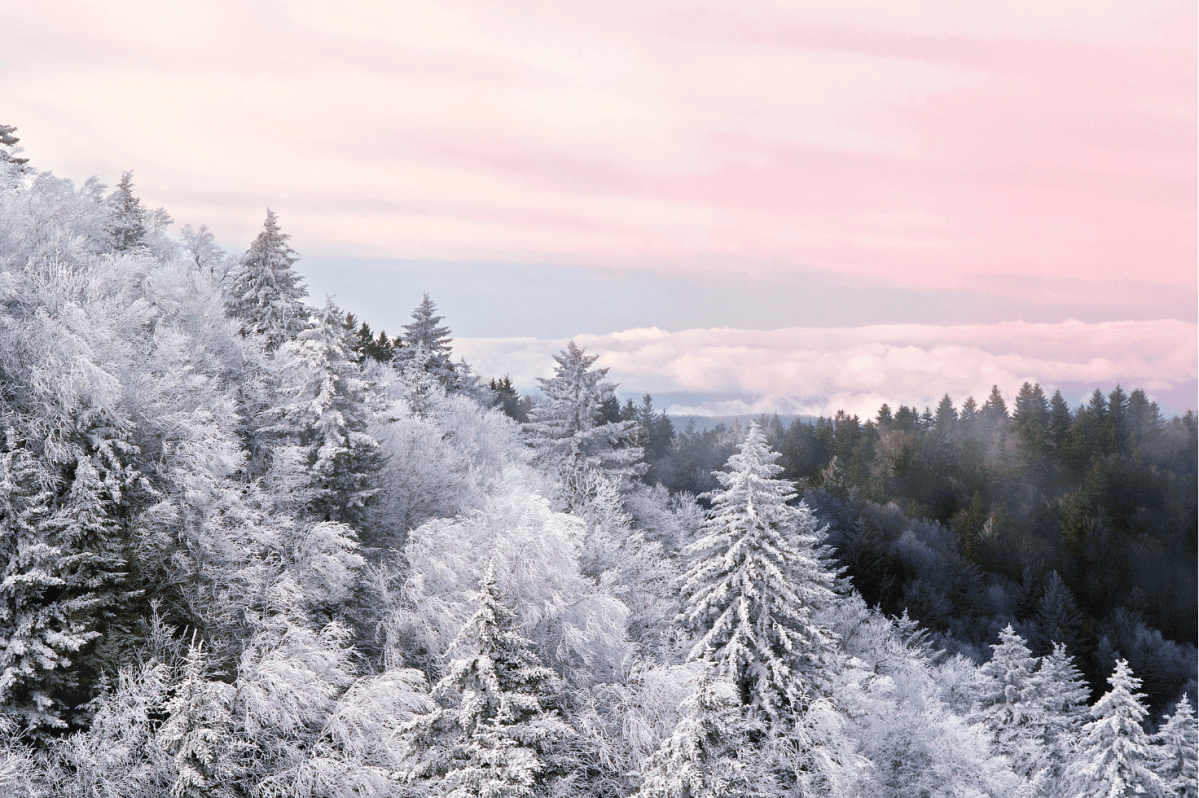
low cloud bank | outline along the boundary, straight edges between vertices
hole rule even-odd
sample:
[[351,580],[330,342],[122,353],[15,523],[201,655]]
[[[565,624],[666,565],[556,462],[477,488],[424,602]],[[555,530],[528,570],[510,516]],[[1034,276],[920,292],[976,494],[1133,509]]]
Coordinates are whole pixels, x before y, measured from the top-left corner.
[[[882,403],[935,406],[945,392],[959,405],[969,395],[981,402],[997,384],[1011,405],[1022,382],[1038,382],[1050,392],[1058,388],[1075,405],[1096,387],[1142,388],[1170,414],[1196,408],[1199,326],[1192,322],[1169,319],[1154,321],[1037,324],[1021,322],[975,325],[877,325],[846,328],[792,328],[773,330],[696,329],[670,333],[653,327],[575,338],[627,393],[694,394],[698,401],[664,408],[673,415],[725,415],[771,413],[830,415],[840,410],[872,417]],[[565,347],[568,339],[521,338],[458,338],[454,348],[483,375],[509,375],[521,390],[532,390],[555,369],[552,355]]]

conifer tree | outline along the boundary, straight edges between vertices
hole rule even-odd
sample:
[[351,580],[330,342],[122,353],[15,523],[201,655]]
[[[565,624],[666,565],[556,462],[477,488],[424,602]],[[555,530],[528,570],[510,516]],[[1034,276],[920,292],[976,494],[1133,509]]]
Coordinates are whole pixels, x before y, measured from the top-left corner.
[[1156,759],[1156,770],[1164,782],[1169,794],[1183,798],[1195,798],[1199,793],[1199,772],[1196,767],[1199,754],[1199,730],[1196,725],[1196,716],[1188,697],[1185,693],[1177,704],[1173,713],[1166,720],[1153,739],[1160,746]]
[[430,375],[447,391],[452,391],[456,385],[456,370],[451,358],[449,327],[439,326],[444,317],[436,315],[436,307],[426,291],[421,302],[412,312],[412,322],[405,325],[400,341],[400,347],[394,351],[394,362],[400,370],[415,368]]
[[167,716],[157,734],[157,740],[172,756],[175,776],[170,794],[179,798],[232,798],[239,793],[232,783],[241,773],[237,760],[248,748],[247,741],[237,739],[234,734],[235,725],[231,709],[234,687],[208,674],[209,663],[201,644],[193,640],[183,664],[181,678],[164,707]]
[[1061,644],[1071,650],[1076,650],[1081,629],[1081,617],[1070,591],[1055,569],[1046,580],[1043,594],[1039,603],[1037,612],[1038,640],[1038,649],[1045,652],[1052,648],[1054,644]]
[[501,597],[492,565],[480,580],[477,609],[450,647],[451,661],[433,691],[439,709],[416,717],[406,727],[416,759],[407,777],[425,782],[433,795],[530,797],[562,768],[558,753],[570,730],[561,720],[556,709],[560,688],[556,674],[540,664],[530,642],[515,629],[515,615]]
[[642,449],[626,445],[637,424],[633,421],[605,421],[602,414],[605,403],[614,400],[614,385],[603,381],[608,368],[592,368],[598,356],[588,355],[571,340],[566,350],[554,357],[558,364],[552,378],[539,380],[549,402],[533,406],[529,412],[530,420],[525,428],[527,440],[534,450],[534,462],[558,476],[562,484],[564,502],[568,510],[578,502],[589,481],[589,472],[601,471],[618,480],[637,474],[636,462],[642,457]]
[[982,418],[994,425],[998,425],[1008,420],[1008,413],[1006,404],[996,384],[992,390],[986,401],[982,406],[980,410],[980,414]]
[[643,767],[644,779],[634,798],[722,798],[733,795],[739,796],[772,795],[773,780],[768,774],[753,766],[756,758],[749,738],[750,725],[733,685],[715,678],[710,666],[705,666],[694,690],[681,707],[682,715],[673,732],[648,759]]
[[771,719],[794,716],[823,685],[822,671],[833,661],[834,633],[814,621],[814,614],[834,602],[834,575],[826,563],[815,519],[805,502],[793,507],[787,503],[796,493],[790,483],[775,478],[782,470],[758,425],[752,422],[745,439],[728,463],[728,471],[714,473],[723,488],[706,495],[713,505],[699,539],[684,551],[693,559],[681,585],[686,604],[680,620],[701,636],[690,652],[690,658],[714,662],[721,674],[737,686],[742,704],[758,707]]
[[365,507],[378,490],[376,483],[382,462],[377,443],[366,431],[369,421],[367,402],[368,384],[351,356],[348,333],[335,306],[329,301],[322,313],[292,340],[282,346],[277,356],[282,371],[284,403],[279,410],[281,423],[276,429],[303,449],[311,480],[312,496],[307,508],[311,517],[321,521],[340,521],[355,526],[364,521]]
[[1056,796],[1060,794],[1065,769],[1070,762],[1076,739],[1085,720],[1090,690],[1064,645],[1059,643],[1054,645],[1050,653],[1041,658],[1040,667],[1034,675],[1034,699],[1039,706],[1042,719],[1041,757],[1036,766],[1035,783],[1044,796]]
[[1166,785],[1153,768],[1155,758],[1150,739],[1141,726],[1147,712],[1138,689],[1142,681],[1133,675],[1126,660],[1120,659],[1108,681],[1112,688],[1091,709],[1092,720],[1083,727],[1074,760],[1067,769],[1066,775],[1072,794],[1078,798],[1120,798],[1137,795],[1158,797],[1166,795]]
[[939,403],[935,415],[935,428],[941,432],[948,432],[958,420],[958,414],[954,407],[953,402],[949,395],[945,393]]
[[146,234],[146,213],[139,198],[133,193],[132,172],[125,171],[116,189],[107,199],[113,213],[113,219],[109,228],[112,249],[119,252],[132,250],[141,244]]
[[1047,419],[1047,435],[1054,448],[1060,452],[1067,438],[1072,420],[1072,416],[1068,404],[1062,395],[1060,390],[1056,390],[1049,403],[1049,409]]
[[284,342],[293,338],[303,329],[308,319],[308,314],[301,300],[306,294],[302,280],[292,267],[298,258],[287,242],[290,237],[279,228],[276,214],[268,208],[264,228],[251,245],[234,277],[228,300],[229,315],[239,320],[242,335],[263,335],[268,351],[274,351]]
[[1037,685],[1034,673],[1038,662],[1009,623],[1000,633],[1000,643],[992,645],[993,656],[980,670],[984,680],[980,704],[982,717],[991,731],[997,753],[1011,755],[1022,777],[1031,778],[1035,767],[1042,757],[1041,746],[1045,720],[1041,706],[1037,700]]
[[3,572],[0,581],[0,702],[33,732],[66,726],[61,695],[70,685],[64,671],[71,666],[73,657],[99,634],[85,620],[86,598],[63,597],[64,552],[53,544],[47,522],[53,493],[46,488],[48,477],[11,431],[7,432],[6,450],[0,457],[0,543],[3,547]]

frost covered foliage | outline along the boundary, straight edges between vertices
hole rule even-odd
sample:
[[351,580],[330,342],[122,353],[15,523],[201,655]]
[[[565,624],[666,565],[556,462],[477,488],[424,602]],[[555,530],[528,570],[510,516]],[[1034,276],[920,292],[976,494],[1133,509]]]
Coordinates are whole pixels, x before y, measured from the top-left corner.
[[1136,795],[1161,796],[1166,795],[1166,784],[1154,768],[1157,751],[1152,749],[1149,735],[1141,727],[1147,712],[1142,702],[1143,696],[1138,691],[1141,681],[1132,674],[1126,661],[1120,660],[1109,680],[1111,688],[1091,710],[1092,720],[1083,727],[1077,746],[1077,754],[1064,775],[1072,795],[1084,798],[1119,798]]
[[636,465],[643,455],[640,448],[629,445],[628,441],[634,434],[636,422],[605,419],[603,411],[605,403],[615,403],[614,385],[603,381],[608,369],[592,368],[598,356],[588,355],[572,341],[564,351],[554,357],[558,364],[553,377],[539,379],[546,401],[533,407],[525,431],[537,465],[555,476],[560,481],[559,500],[564,509],[573,509],[585,496],[592,472],[600,471],[618,479],[629,477],[638,471]]
[[727,795],[756,796],[773,795],[770,779],[763,773],[750,741],[751,724],[733,684],[715,679],[711,668],[705,668],[691,694],[682,705],[682,717],[671,734],[643,765],[644,777],[635,795],[639,798],[720,798]]
[[685,550],[692,561],[681,587],[686,603],[682,620],[700,636],[689,656],[717,663],[720,673],[737,685],[741,701],[777,719],[803,707],[822,688],[823,671],[834,663],[835,635],[815,621],[815,613],[834,602],[833,574],[823,559],[816,520],[804,503],[795,508],[786,502],[795,494],[790,484],[774,478],[781,470],[758,425],[752,424],[739,450],[729,461],[729,472],[716,474],[723,488],[708,495],[713,508],[703,529],[703,536]]
[[456,635],[471,614],[474,589],[490,562],[495,569],[496,579],[516,614],[518,629],[535,641],[541,660],[577,684],[608,680],[620,672],[631,651],[625,631],[628,610],[625,605],[579,573],[579,551],[585,527],[578,518],[551,510],[548,501],[533,491],[527,475],[514,465],[481,509],[458,518],[433,520],[412,531],[403,553],[409,573],[404,590],[404,606],[385,622],[394,645],[404,646],[406,659],[434,671]]
[[402,731],[411,744],[412,760],[405,778],[419,785],[421,794],[452,796],[505,796],[531,798],[550,779],[567,775],[572,768],[563,760],[563,744],[571,732],[557,711],[562,690],[556,673],[540,664],[529,640],[516,631],[514,613],[507,607],[498,588],[494,568],[488,567],[479,583],[474,612],[450,646],[450,658],[445,674],[432,689],[438,708],[412,719]]

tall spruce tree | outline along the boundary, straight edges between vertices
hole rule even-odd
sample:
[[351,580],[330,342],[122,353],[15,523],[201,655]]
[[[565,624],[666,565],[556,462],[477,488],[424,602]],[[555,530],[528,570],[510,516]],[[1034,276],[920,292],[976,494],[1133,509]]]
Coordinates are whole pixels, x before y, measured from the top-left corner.
[[33,733],[65,726],[62,694],[73,686],[66,672],[79,652],[100,634],[86,622],[86,597],[64,595],[65,552],[54,544],[48,522],[54,496],[48,474],[10,430],[0,460],[0,540],[3,546],[3,571],[0,577],[0,704]]
[[239,320],[241,334],[263,336],[268,351],[274,351],[285,341],[293,339],[304,327],[308,319],[308,313],[301,300],[306,294],[302,280],[292,267],[298,258],[287,242],[290,237],[279,228],[276,214],[268,208],[263,230],[251,245],[234,277],[228,300],[228,314]]
[[1092,720],[1083,727],[1074,760],[1065,773],[1073,796],[1080,798],[1123,798],[1127,796],[1150,796],[1155,798],[1166,794],[1166,785],[1154,769],[1154,751],[1149,736],[1141,726],[1148,712],[1143,703],[1144,695],[1138,692],[1142,681],[1133,675],[1126,660],[1120,659],[1108,681],[1112,688],[1091,709]]
[[686,604],[680,619],[700,636],[689,657],[715,663],[720,673],[736,684],[742,704],[757,707],[771,719],[794,717],[824,686],[823,672],[832,662],[835,648],[834,633],[814,620],[815,613],[835,601],[833,572],[828,565],[815,519],[805,502],[793,507],[787,502],[796,494],[791,483],[775,478],[782,470],[757,423],[752,423],[738,451],[728,459],[728,471],[714,473],[723,488],[706,495],[713,505],[702,529],[702,537],[684,551],[692,560],[681,584]]
[[108,231],[110,236],[112,249],[119,252],[132,250],[141,244],[146,234],[146,213],[139,198],[133,193],[132,172],[125,171],[117,187],[107,200],[113,214],[113,218]]
[[1199,730],[1196,725],[1196,716],[1188,697],[1185,693],[1177,703],[1174,711],[1165,721],[1153,739],[1160,746],[1156,752],[1156,770],[1164,781],[1170,794],[1183,798],[1195,798],[1199,793],[1199,771],[1196,766],[1199,755]]
[[1011,756],[1020,775],[1032,779],[1038,762],[1042,759],[1041,742],[1043,736],[1045,720],[1041,705],[1037,699],[1037,685],[1034,672],[1037,666],[1037,659],[1032,656],[1024,641],[1010,624],[1000,632],[1000,642],[992,646],[992,658],[982,668],[981,715],[993,736],[995,750],[998,754]]

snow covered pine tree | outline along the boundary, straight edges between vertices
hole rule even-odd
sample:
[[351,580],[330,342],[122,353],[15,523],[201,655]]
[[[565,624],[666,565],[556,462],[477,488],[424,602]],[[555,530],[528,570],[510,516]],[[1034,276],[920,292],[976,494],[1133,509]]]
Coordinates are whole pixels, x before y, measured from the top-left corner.
[[736,684],[742,704],[759,708],[772,721],[793,719],[822,687],[821,671],[831,663],[835,648],[834,633],[815,622],[813,613],[835,601],[833,571],[826,565],[814,516],[804,502],[793,508],[786,502],[796,494],[791,484],[774,477],[782,471],[760,428],[754,422],[738,452],[728,459],[729,472],[714,472],[724,489],[708,494],[713,506],[699,539],[684,551],[693,559],[681,585],[686,602],[681,620],[700,635],[689,657],[716,663],[721,674]]
[[625,445],[635,431],[636,421],[605,421],[602,414],[603,403],[613,399],[615,386],[602,381],[609,369],[592,369],[598,356],[589,356],[571,340],[564,352],[554,356],[558,364],[552,378],[538,378],[549,401],[531,408],[529,422],[525,427],[526,439],[535,451],[534,462],[557,476],[561,484],[561,505],[569,512],[582,503],[594,472],[601,472],[618,482],[638,472],[636,464],[642,457],[642,448]]

